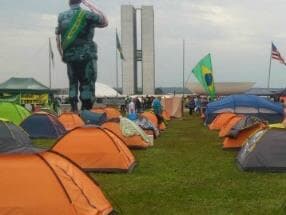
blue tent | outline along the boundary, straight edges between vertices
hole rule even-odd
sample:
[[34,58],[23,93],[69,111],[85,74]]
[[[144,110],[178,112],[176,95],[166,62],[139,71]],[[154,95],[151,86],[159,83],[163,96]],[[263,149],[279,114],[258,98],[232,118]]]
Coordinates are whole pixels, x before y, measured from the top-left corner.
[[62,136],[66,133],[66,129],[64,127],[58,120],[55,116],[47,113],[41,112],[37,113],[35,113],[23,121],[20,126],[29,134],[31,138],[47,138],[56,139]]
[[221,113],[230,112],[239,114],[250,115],[255,116],[270,123],[275,123],[282,122],[284,118],[284,110],[282,105],[278,103],[274,103],[264,98],[252,95],[232,95],[219,100],[208,104],[205,115],[206,117],[206,124],[210,124],[214,120],[217,115]]

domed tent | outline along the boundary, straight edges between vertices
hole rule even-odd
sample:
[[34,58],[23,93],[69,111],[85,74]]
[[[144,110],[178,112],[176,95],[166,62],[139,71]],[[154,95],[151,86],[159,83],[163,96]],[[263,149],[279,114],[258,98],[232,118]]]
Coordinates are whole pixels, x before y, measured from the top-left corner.
[[286,133],[284,129],[271,128],[273,129],[269,129],[261,130],[256,133],[250,137],[244,146],[239,153],[237,157],[237,163],[239,167],[243,170],[248,171],[286,171]]
[[227,137],[224,140],[223,145],[223,149],[227,150],[230,149],[240,149],[254,133],[258,132],[258,131],[266,128],[266,125],[262,123],[258,124],[257,124],[252,127],[245,129],[239,132],[239,133],[235,138]]
[[141,114],[143,115],[142,116],[146,117],[150,122],[160,130],[165,130],[166,128],[165,124],[162,122],[159,126],[158,124],[158,120],[155,114],[151,112],[145,112]]
[[21,106],[14,103],[4,102],[0,102],[0,118],[3,118],[8,120],[12,122],[17,125],[20,125],[21,122],[29,116],[32,114],[28,111],[28,110]]
[[236,124],[242,120],[244,116],[242,115],[238,115],[234,117],[229,121],[229,122],[222,127],[219,133],[219,137],[225,137],[229,134],[231,130]]
[[77,114],[70,112],[65,112],[67,113],[62,113],[61,116],[58,117],[59,122],[60,121],[67,131],[69,131],[75,128],[84,126],[85,124],[83,120]]
[[95,108],[91,110],[92,112],[97,113],[106,113],[107,117],[107,121],[108,120],[115,118],[119,118],[121,115],[120,111],[115,108],[107,107],[105,108]]
[[21,123],[21,127],[29,134],[31,138],[50,138],[54,139],[58,138],[66,133],[66,131],[64,127],[59,121],[56,117],[50,114],[42,112],[37,112],[30,116]]
[[205,115],[206,117],[206,123],[209,124],[213,121],[218,114],[228,112],[239,114],[255,116],[270,123],[275,123],[282,122],[284,118],[284,110],[281,104],[275,103],[261,97],[256,96],[252,95],[232,95],[217,101],[209,103],[207,107]]
[[111,132],[95,126],[84,126],[86,127],[77,128],[71,131],[63,137],[53,146],[53,150],[66,156],[76,162],[79,166],[87,171],[110,172],[131,172],[135,164],[135,159],[131,152],[120,138]]
[[230,120],[236,116],[236,114],[232,113],[221,113],[223,114],[219,114],[213,121],[209,126],[209,129],[212,130],[219,130],[227,124]]
[[67,215],[84,215],[97,214],[101,215],[110,214],[113,210],[111,205],[102,192],[99,186],[74,164],[62,156],[53,152],[46,152],[41,154],[27,155],[14,155],[0,156],[0,188],[1,192],[0,199],[1,205],[0,214],[33,214],[50,215],[54,214]]
[[239,122],[232,127],[227,135],[229,137],[236,138],[240,132],[249,128],[254,127],[260,124],[264,124],[264,122],[260,119],[254,116],[244,116]]
[[120,130],[120,125],[119,123],[111,122],[105,122],[101,127],[116,134],[120,139],[122,139],[127,146],[132,149],[145,149],[149,147],[150,146],[149,143],[145,142],[141,136],[140,135],[136,135],[130,136],[128,137],[123,135],[121,129]]
[[31,141],[28,135],[22,128],[17,126],[11,122],[0,119],[0,153],[10,154],[11,153],[35,153],[40,151],[41,150],[33,146]]
[[120,117],[120,128],[123,135],[127,137],[131,137],[135,135],[140,135],[141,138],[146,142],[150,143],[151,146],[153,143],[145,132],[134,122],[128,119],[129,118]]

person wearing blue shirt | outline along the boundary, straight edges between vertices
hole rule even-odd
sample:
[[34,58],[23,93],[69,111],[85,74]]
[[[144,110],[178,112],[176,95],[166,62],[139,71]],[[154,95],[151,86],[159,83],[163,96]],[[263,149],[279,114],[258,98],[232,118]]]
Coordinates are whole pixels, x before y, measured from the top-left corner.
[[161,101],[160,96],[159,98],[155,98],[152,103],[152,107],[154,112],[156,116],[158,121],[158,125],[156,126],[160,127],[159,126],[164,120],[162,116],[162,107],[161,103],[160,99]]

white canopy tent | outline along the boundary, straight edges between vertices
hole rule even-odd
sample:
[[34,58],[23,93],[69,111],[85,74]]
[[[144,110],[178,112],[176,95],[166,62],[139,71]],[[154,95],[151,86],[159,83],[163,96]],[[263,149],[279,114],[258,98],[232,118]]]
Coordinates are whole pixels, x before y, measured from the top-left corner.
[[115,90],[107,85],[97,82],[96,81],[95,88],[95,94],[97,98],[111,97],[115,97],[120,96],[122,95],[120,94]]

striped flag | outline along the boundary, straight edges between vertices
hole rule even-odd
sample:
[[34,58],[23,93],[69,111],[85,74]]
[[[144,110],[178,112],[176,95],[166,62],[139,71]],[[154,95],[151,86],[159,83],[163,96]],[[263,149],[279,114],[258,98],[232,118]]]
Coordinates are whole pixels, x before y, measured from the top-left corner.
[[285,65],[286,65],[284,58],[282,56],[275,45],[272,43],[272,59],[278,60],[279,62]]

